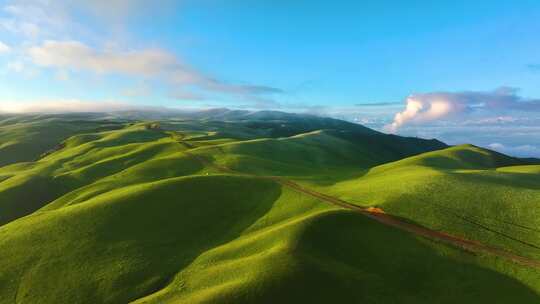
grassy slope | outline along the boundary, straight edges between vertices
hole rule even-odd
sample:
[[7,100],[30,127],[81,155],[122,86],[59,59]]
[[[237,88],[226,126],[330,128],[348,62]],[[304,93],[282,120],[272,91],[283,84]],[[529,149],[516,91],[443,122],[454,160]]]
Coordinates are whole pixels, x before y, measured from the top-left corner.
[[[362,145],[353,145],[330,136],[324,132],[313,132],[294,137],[281,139],[268,139],[222,145],[211,149],[203,149],[199,152],[215,159],[218,163],[242,172],[271,175],[284,175],[327,193],[336,195],[350,202],[365,206],[380,206],[387,212],[436,230],[440,230],[509,250],[524,256],[540,259],[540,207],[538,203],[540,199],[538,166],[524,166],[522,160],[468,145],[454,147],[443,150],[427,153],[363,170],[363,166],[369,166],[377,161],[377,157],[384,159],[384,155],[377,154],[377,146],[369,145],[367,157],[363,157]],[[540,289],[540,274],[534,271],[519,277],[536,289]],[[513,272],[513,266],[502,266],[504,272]]]
[[361,174],[364,170],[373,166],[423,152],[439,149],[445,146],[437,142],[423,140],[398,138],[394,136],[375,134],[364,134],[345,131],[341,132],[333,130],[320,130],[282,138],[266,138],[228,143],[212,147],[205,147],[191,151],[215,160],[219,164],[241,172],[262,175],[280,175],[301,178],[311,178],[321,182],[327,177],[332,181],[337,178],[348,178]]
[[25,161],[33,161],[39,158],[43,154],[57,147],[60,142],[69,137],[78,133],[117,128],[122,126],[118,123],[89,120],[87,116],[80,119],[76,116],[68,116],[64,117],[60,116],[36,115],[28,116],[0,116],[0,166]]
[[[225,303],[276,302],[339,302],[462,303],[503,302],[537,303],[540,281],[538,272],[488,257],[476,256],[419,239],[280,187],[268,181],[221,175],[182,152],[191,147],[199,147],[190,151],[245,172],[291,176],[331,193],[368,204],[382,204],[389,211],[426,224],[450,230],[462,228],[428,212],[414,212],[419,206],[413,198],[422,198],[418,190],[427,180],[437,183],[436,176],[476,174],[489,171],[485,188],[487,192],[494,189],[491,179],[501,183],[512,181],[507,200],[513,202],[522,190],[530,188],[536,181],[515,183],[516,175],[537,178],[538,168],[529,166],[490,168],[515,162],[498,155],[494,161],[482,151],[467,146],[466,158],[455,148],[376,167],[360,178],[371,166],[402,157],[403,150],[410,155],[418,152],[418,143],[410,142],[405,150],[393,145],[389,136],[377,146],[371,137],[357,137],[325,131],[280,139],[263,139],[237,142],[238,131],[247,136],[251,131],[244,129],[216,135],[211,127],[191,122],[180,124],[181,133],[174,134],[140,124],[122,130],[78,135],[67,140],[64,148],[34,163],[22,163],[0,168],[0,220],[8,224],[0,227],[0,271],[0,303],[20,301],[47,303],[70,302],[123,302],[138,299],[142,302],[221,302]],[[533,210],[539,209],[531,203],[539,192],[531,188],[521,199]],[[516,220],[526,224],[533,216],[516,212]],[[442,198],[450,193],[444,185],[435,189]],[[458,200],[468,197],[473,190],[454,193]],[[418,179],[415,187],[403,182],[403,177]],[[485,210],[497,214],[500,205]],[[479,194],[473,202],[486,197]]]
[[[41,159],[37,162],[16,164],[0,168],[0,203],[0,207],[3,211],[0,215],[0,225],[31,213],[65,194],[82,187],[92,184],[105,178],[118,179],[118,182],[108,183],[109,187],[113,188],[130,182],[133,177],[125,178],[116,174],[131,168],[131,170],[142,170],[139,177],[151,181],[153,176],[148,171],[157,170],[167,165],[167,159],[162,161],[161,157],[173,156],[183,148],[179,145],[166,134],[158,130],[147,130],[144,125],[135,125],[122,130],[102,132],[75,136],[65,142],[65,148]],[[198,170],[197,165],[179,159],[178,166],[168,168],[169,175],[191,174]]]
[[[193,168],[201,165],[190,160],[180,152],[193,147],[200,147],[201,153],[211,158],[226,157],[225,164],[238,170],[234,164],[255,169],[255,173],[269,173],[273,174],[293,172],[304,176],[327,175],[356,175],[358,169],[382,162],[389,158],[396,159],[402,154],[380,156],[370,152],[367,146],[343,139],[328,132],[319,131],[280,139],[259,139],[239,141],[233,137],[259,136],[259,129],[254,131],[241,125],[236,132],[233,126],[229,126],[229,131],[219,135],[214,130],[216,126],[221,127],[223,123],[186,121],[174,123],[164,123],[163,127],[169,129],[182,129],[178,132],[148,128],[149,124],[135,124],[119,130],[79,134],[63,142],[62,149],[33,163],[20,163],[0,168],[0,207],[3,211],[0,215],[0,225],[31,213],[54,200],[79,188],[90,187],[106,189],[117,187],[133,182],[151,181],[158,178],[187,175],[195,173],[203,168]],[[284,162],[279,160],[280,155],[288,155]],[[430,143],[424,149],[434,149]],[[351,162],[355,162],[355,167],[350,166]],[[169,174],[161,174],[163,169]],[[229,157],[235,164],[228,161]],[[360,159],[359,154],[365,154]]]
[[348,201],[366,206],[377,205],[392,214],[397,215],[437,230],[441,230],[512,250],[517,253],[529,257],[540,258],[540,186],[539,166],[518,166],[522,161],[472,146],[458,146],[443,150],[424,154],[373,168],[364,176],[325,187],[324,191],[334,194]]
[[94,197],[86,201],[54,210],[38,212],[0,228],[1,259],[0,288],[1,302],[60,303],[93,303],[100,302],[123,303],[138,299],[142,303],[178,302],[183,303],[287,303],[300,302],[327,303],[331,301],[373,303],[387,302],[414,303],[425,302],[452,303],[486,303],[515,300],[521,303],[533,303],[539,299],[534,292],[517,281],[498,273],[473,265],[476,258],[456,250],[434,247],[407,234],[380,225],[349,211],[344,211],[284,189],[269,181],[229,176],[211,175],[194,177],[174,178],[117,189]]

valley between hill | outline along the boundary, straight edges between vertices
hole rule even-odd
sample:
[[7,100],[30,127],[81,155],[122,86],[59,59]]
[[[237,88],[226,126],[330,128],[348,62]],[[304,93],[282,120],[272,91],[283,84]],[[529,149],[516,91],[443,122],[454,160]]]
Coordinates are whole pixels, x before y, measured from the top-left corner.
[[338,120],[276,112],[254,112],[218,110],[146,121],[133,114],[24,115],[0,117],[0,198],[0,303],[291,303],[295,302],[414,303],[536,303],[540,302],[540,165],[470,145],[449,147],[438,141],[388,135]]

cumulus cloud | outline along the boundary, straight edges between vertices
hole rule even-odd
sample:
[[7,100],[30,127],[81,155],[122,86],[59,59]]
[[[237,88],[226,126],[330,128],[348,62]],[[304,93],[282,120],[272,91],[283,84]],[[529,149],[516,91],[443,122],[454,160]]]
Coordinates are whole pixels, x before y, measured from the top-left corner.
[[519,96],[517,88],[502,87],[495,90],[487,92],[470,91],[458,92],[439,92],[416,94],[410,95],[406,100],[406,108],[402,111],[396,114],[392,123],[384,127],[387,132],[395,133],[400,128],[408,124],[420,124],[445,119],[459,118],[463,113],[487,113],[491,114],[504,113],[510,111],[540,111],[540,100],[536,99],[527,99]]

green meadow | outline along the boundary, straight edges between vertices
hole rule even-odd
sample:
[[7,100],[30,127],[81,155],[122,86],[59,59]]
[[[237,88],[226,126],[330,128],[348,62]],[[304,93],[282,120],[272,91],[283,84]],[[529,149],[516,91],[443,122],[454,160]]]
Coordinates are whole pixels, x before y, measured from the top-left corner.
[[[276,112],[251,112],[218,110],[148,120],[133,114],[22,115],[0,116],[0,303],[540,303],[540,268],[534,266],[540,259],[540,166],[533,160],[518,159],[470,145],[448,146],[438,141],[382,134],[359,125],[333,119]],[[280,183],[277,177],[360,207],[376,207],[400,221],[475,242],[532,261],[529,266],[489,252],[468,250],[383,224],[349,208],[344,208]]]

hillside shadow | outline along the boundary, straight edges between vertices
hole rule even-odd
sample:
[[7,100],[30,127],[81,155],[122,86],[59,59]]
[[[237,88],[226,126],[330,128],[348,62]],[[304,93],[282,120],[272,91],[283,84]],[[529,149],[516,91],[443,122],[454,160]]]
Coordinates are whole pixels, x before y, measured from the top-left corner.
[[[3,211],[0,215],[0,226],[32,213],[60,198],[73,192],[78,196],[78,190],[88,190],[84,188],[102,179],[149,162],[153,165],[148,170],[134,174],[146,174],[145,179],[134,179],[135,175],[118,181],[109,181],[105,183],[112,183],[111,187],[107,187],[102,191],[108,191],[133,183],[145,181],[159,180],[165,178],[177,177],[190,175],[202,169],[203,165],[195,161],[189,167],[171,160],[169,164],[160,164],[152,159],[161,151],[161,147],[152,147],[133,154],[123,155],[106,161],[98,162],[78,170],[69,171],[59,176],[52,176],[39,172],[35,173],[31,172],[25,176],[21,176],[19,182],[0,190],[0,207]],[[53,166],[59,165],[55,163]]]
[[[440,245],[431,246],[411,234],[383,225],[350,211],[338,210],[323,214],[314,219],[302,233],[293,254],[299,258],[297,270],[281,280],[273,289],[265,290],[258,303],[271,303],[267,300],[270,296],[274,302],[335,303],[523,303],[540,303],[540,296],[533,290],[521,282],[504,274],[477,265],[477,257],[453,248]],[[523,271],[532,272],[537,270],[521,268]],[[498,265],[502,261],[496,261],[492,265]]]
[[[172,183],[149,193],[143,192],[134,199],[116,203],[104,215],[94,214],[98,218],[106,217],[106,223],[97,228],[98,248],[108,248],[106,254],[97,254],[93,259],[97,266],[110,256],[135,258],[137,266],[116,275],[112,283],[122,289],[117,291],[113,302],[128,302],[151,294],[165,287],[177,273],[187,266],[202,253],[233,240],[270,210],[281,194],[281,187],[275,182],[227,176],[190,177],[186,182]],[[159,278],[142,288],[140,286],[150,278]],[[127,248],[121,244],[130,244]]]
[[370,172],[371,169],[359,168],[353,171],[348,171],[351,169],[344,170],[344,173],[337,174],[333,173],[330,173],[318,175],[312,174],[289,176],[293,180],[301,182],[306,182],[315,186],[319,186],[323,187],[332,186],[341,182],[354,180],[358,180]]
[[97,148],[103,148],[119,146],[138,143],[146,143],[155,141],[163,138],[170,137],[170,135],[158,129],[142,129],[140,130],[126,130],[124,131],[120,130],[121,133],[119,133],[117,138],[105,139],[100,140],[92,142],[92,145]]

